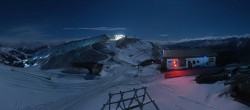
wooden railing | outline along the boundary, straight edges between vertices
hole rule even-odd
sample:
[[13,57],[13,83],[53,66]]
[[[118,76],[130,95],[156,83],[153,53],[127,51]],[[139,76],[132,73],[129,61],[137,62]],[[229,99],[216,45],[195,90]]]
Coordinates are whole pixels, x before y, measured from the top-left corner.
[[152,104],[155,109],[155,110],[159,110],[159,109],[155,102],[149,95],[146,87],[141,87],[143,88],[139,88],[126,91],[121,91],[117,93],[109,93],[109,98],[107,102],[105,103],[101,109],[102,110],[131,110],[136,108],[140,108],[140,110],[143,110],[144,106],[148,104],[152,103]]

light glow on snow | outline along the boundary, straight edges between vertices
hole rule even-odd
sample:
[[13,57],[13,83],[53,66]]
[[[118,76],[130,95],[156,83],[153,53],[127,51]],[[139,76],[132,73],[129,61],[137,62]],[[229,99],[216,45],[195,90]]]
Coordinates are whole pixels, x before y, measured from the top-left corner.
[[25,68],[29,67],[29,65],[25,63],[24,66]]
[[32,65],[34,66],[39,65],[36,63],[34,64]]
[[116,41],[121,39],[125,37],[125,35],[121,34],[117,34],[119,35],[114,35],[114,37],[115,38],[111,39]]
[[24,60],[23,61],[23,62],[27,62],[29,60],[26,59]]
[[[49,55],[42,56],[38,57],[40,58],[38,59],[47,58],[51,55],[47,54]],[[35,58],[37,58],[36,56]]]

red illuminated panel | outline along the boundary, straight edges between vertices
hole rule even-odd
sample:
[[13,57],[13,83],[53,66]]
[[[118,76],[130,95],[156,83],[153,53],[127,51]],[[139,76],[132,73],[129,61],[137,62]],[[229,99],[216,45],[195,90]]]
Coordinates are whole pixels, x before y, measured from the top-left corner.
[[173,61],[173,66],[176,67],[177,67],[177,61]]

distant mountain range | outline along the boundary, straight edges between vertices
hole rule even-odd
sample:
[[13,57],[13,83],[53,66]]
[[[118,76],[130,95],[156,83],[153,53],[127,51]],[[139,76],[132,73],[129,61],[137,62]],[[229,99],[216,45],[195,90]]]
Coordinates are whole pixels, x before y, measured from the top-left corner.
[[169,44],[165,44],[164,47],[172,49],[189,48],[205,48],[222,49],[239,49],[243,48],[248,47],[250,46],[250,38],[246,37],[247,38],[243,38],[231,37],[232,38],[227,38],[221,39],[223,38],[213,39],[209,39],[195,40],[181,41],[174,43]]
[[237,37],[219,38],[208,39],[192,40],[186,40],[180,41],[173,43],[166,44],[162,45],[164,47],[162,48],[172,49],[176,49],[195,48],[210,48],[214,50],[214,51],[218,53],[218,57],[227,61],[227,62],[224,63],[250,63],[250,50],[249,52],[250,46],[250,36],[248,37]]
[[37,65],[40,65],[42,69],[56,69],[70,67],[72,63],[87,62],[112,63],[110,62],[124,62],[128,63],[132,65],[137,65],[138,63],[152,59],[157,59],[158,61],[161,57],[161,51],[163,48],[174,49],[197,48],[210,48],[218,53],[218,58],[227,61],[223,63],[250,63],[250,50],[250,37],[240,37],[242,38],[235,37],[206,39],[192,40],[184,40],[173,43],[168,43],[161,45],[152,42],[128,37],[115,41],[110,40],[107,35],[101,35],[94,37],[62,43],[58,43],[56,46],[54,42],[53,45],[46,44],[39,47],[33,48],[24,47],[12,48],[0,44],[0,63],[11,66],[20,67],[25,67]]

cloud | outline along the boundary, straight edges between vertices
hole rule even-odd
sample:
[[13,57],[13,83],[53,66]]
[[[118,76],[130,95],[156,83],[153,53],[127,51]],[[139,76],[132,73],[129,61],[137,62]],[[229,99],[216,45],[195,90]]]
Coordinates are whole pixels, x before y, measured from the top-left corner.
[[167,34],[162,34],[159,36],[166,37],[170,35]]
[[9,29],[5,29],[0,35],[0,39],[3,40],[10,40],[23,41],[38,40],[50,37],[51,37],[53,36],[44,31],[45,30],[43,26],[31,25],[20,25],[22,26],[17,26]]
[[212,40],[223,39],[235,37],[236,38],[250,38],[250,34],[245,34],[241,35],[234,35],[220,36],[208,36],[196,38],[189,38],[181,39],[180,42],[190,41],[195,40]]
[[63,30],[74,30],[78,28],[76,28],[63,28]]
[[94,28],[63,28],[63,30],[88,30],[101,31],[110,31],[123,30],[128,30],[126,28],[118,27],[98,27]]

